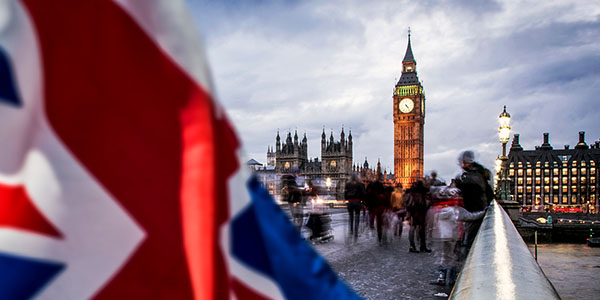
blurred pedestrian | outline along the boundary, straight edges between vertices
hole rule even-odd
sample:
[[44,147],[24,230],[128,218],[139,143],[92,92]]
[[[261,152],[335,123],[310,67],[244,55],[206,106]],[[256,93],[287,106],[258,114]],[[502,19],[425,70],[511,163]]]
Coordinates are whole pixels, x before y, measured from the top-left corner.
[[304,199],[302,204],[311,203],[312,201],[317,199],[320,193],[319,187],[313,183],[312,179],[308,179],[306,182],[306,186],[303,192]]
[[[410,247],[408,252],[418,253],[419,251],[424,252],[431,252],[431,250],[427,248],[426,243],[425,227],[426,215],[429,205],[427,197],[428,191],[422,180],[418,180],[412,185],[408,194],[406,205],[410,221],[409,238]],[[417,251],[414,239],[415,231],[417,232],[420,240],[420,247]]]
[[289,209],[292,216],[293,222],[299,231],[301,229],[303,222],[304,214],[302,202],[303,194],[301,188],[297,184],[296,180],[296,176],[289,174],[282,176],[282,195],[284,200],[288,202]]
[[445,182],[437,178],[437,171],[433,170],[430,174],[431,175],[427,177],[424,183],[427,188],[430,188],[434,186],[444,186],[446,185]]
[[433,248],[438,268],[437,278],[431,281],[430,284],[443,285],[453,285],[457,276],[458,263],[457,243],[460,238],[460,226],[462,221],[473,221],[483,218],[485,211],[471,213],[462,207],[463,203],[460,196],[460,192],[457,188],[441,186],[434,186],[430,190],[432,204],[427,213],[427,236]]
[[371,203],[370,216],[371,216],[370,221],[372,225],[373,220],[376,224],[377,230],[378,242],[381,246],[383,242],[383,215],[385,211],[389,206],[389,198],[386,199],[385,188],[380,180],[381,175],[378,175],[376,180],[370,183],[367,189],[368,193],[367,197]]
[[[494,197],[493,191],[489,183],[490,177],[490,171],[475,161],[475,156],[473,151],[468,150],[461,153],[458,158],[458,162],[462,169],[462,173],[456,178],[454,182],[457,188],[460,189],[462,198],[464,202],[464,208],[471,213],[481,211],[490,204]],[[470,249],[483,220],[465,221],[465,236],[463,244],[465,245],[467,253]]]
[[357,174],[352,174],[349,182],[346,183],[345,188],[344,196],[347,203],[347,208],[349,215],[349,231],[351,235],[358,236],[358,231],[360,219],[360,215],[362,208],[362,202],[364,201],[366,193],[363,183],[359,181]]
[[383,243],[386,243],[388,239],[388,232],[391,233],[395,229],[395,225],[397,218],[396,213],[393,212],[391,205],[391,197],[395,189],[393,186],[384,186],[384,200],[385,198],[384,206],[382,214],[382,227]]
[[404,192],[402,188],[402,183],[397,183],[392,194],[390,199],[391,203],[392,211],[395,213],[397,218],[393,228],[394,236],[402,237],[403,228],[403,222],[406,216],[406,212],[405,203],[406,197],[404,197]]
[[371,229],[375,229],[375,216],[374,212],[375,200],[373,189],[376,186],[375,181],[368,181],[366,187],[366,193],[365,197],[364,204],[368,218],[368,228]]

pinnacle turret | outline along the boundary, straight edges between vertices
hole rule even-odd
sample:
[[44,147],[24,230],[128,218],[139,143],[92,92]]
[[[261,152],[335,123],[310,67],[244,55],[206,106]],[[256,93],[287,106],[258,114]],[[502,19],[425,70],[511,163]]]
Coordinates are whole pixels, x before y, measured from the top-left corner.
[[401,77],[395,86],[401,86],[420,85],[420,83],[416,71],[416,62],[413,55],[412,50],[410,36],[410,30],[409,28],[408,43],[407,48],[402,64],[403,65]]
[[411,34],[410,32],[410,28],[409,27],[408,34],[408,42],[407,49],[403,60],[403,64],[405,62],[416,62],[413,55],[411,46],[411,42],[410,38]]

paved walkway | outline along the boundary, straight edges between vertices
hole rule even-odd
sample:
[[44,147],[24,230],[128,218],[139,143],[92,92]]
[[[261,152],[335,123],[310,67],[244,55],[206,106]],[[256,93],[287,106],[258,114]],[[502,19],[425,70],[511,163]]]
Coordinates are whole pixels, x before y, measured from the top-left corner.
[[447,299],[447,297],[433,295],[441,293],[450,294],[451,288],[446,286],[429,285],[429,281],[435,278],[437,268],[434,261],[434,253],[408,253],[408,226],[405,222],[403,234],[401,238],[388,234],[388,242],[381,246],[377,243],[376,232],[368,229],[363,229],[358,239],[348,238],[346,220],[348,214],[342,214],[333,217],[335,239],[331,242],[314,246],[325,257],[336,272],[360,295],[366,299]]

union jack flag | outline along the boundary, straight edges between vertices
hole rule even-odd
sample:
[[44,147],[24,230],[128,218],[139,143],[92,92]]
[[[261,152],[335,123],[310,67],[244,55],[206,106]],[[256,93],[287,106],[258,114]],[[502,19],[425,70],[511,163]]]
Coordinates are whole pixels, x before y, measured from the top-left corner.
[[357,297],[301,237],[266,191],[240,164],[240,144],[221,106],[215,101],[203,47],[181,1],[77,0],[50,1],[38,0],[1,0],[0,10],[0,299],[149,299],[353,299]]

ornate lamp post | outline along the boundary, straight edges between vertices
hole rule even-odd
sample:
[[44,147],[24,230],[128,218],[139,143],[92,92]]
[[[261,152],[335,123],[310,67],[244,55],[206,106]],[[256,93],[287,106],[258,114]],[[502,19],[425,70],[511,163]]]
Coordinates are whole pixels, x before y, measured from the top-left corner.
[[506,154],[506,145],[509,139],[511,127],[510,126],[510,114],[507,113],[505,104],[503,111],[499,116],[499,140],[502,145],[502,156],[498,159],[500,160],[499,167],[499,193],[498,197],[501,202],[504,202],[510,200],[506,176],[507,168],[506,164],[508,157]]
[[500,186],[500,173],[502,169],[502,161],[500,158],[500,156],[498,156],[495,161],[495,168],[496,174],[494,178],[494,187],[497,193],[499,192]]

